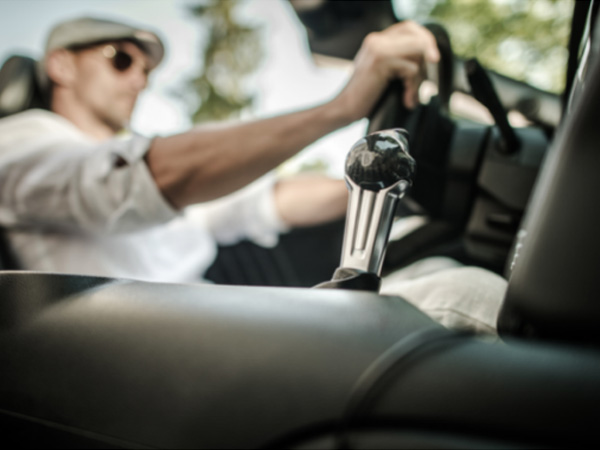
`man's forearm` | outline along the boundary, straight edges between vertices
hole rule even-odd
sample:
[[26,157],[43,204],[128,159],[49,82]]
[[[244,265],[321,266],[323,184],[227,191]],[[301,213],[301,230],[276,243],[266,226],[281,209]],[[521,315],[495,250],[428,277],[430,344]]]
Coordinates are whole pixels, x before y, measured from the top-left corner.
[[263,120],[207,131],[194,131],[171,137],[155,139],[147,155],[147,164],[161,192],[176,207],[181,208],[191,204],[214,199],[238,189],[259,177],[319,138],[339,128],[368,115],[390,80],[398,78],[403,79],[406,90],[405,101],[408,107],[413,106],[420,80],[424,61],[435,62],[440,58],[433,35],[424,28],[410,21],[405,21],[389,27],[381,32],[371,33],[366,37],[355,59],[355,70],[349,82],[333,101],[312,109]]
[[214,199],[235,191],[261,176],[321,137],[351,122],[354,118],[349,115],[340,101],[332,102],[307,110],[252,122],[235,124],[210,130],[194,130],[178,135],[155,139],[147,155],[147,164],[161,192],[175,207],[182,208],[188,205]]
[[274,195],[277,212],[285,224],[291,227],[313,226],[329,222],[341,218],[345,215],[348,201],[348,192],[344,181],[319,175],[306,174],[280,180],[275,187]]

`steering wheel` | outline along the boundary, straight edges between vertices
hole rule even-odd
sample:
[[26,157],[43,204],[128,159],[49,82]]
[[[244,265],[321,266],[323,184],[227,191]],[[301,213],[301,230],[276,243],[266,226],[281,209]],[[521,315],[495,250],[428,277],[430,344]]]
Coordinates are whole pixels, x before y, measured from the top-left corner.
[[[450,140],[454,127],[453,121],[448,116],[450,97],[453,89],[454,67],[454,57],[448,33],[441,24],[425,24],[435,37],[440,53],[440,58],[437,74],[432,74],[438,86],[438,93],[426,104],[421,104],[411,111],[403,103],[404,86],[401,80],[392,81],[386,89],[369,116],[368,133],[391,128],[403,128],[408,131],[410,152],[417,163],[417,171],[414,184],[410,192],[401,202],[399,209],[400,215],[426,214],[433,219],[441,219],[446,211],[444,204],[444,194],[446,186],[446,178],[445,174],[450,150]],[[455,231],[453,226],[439,225],[444,221],[438,220],[432,231],[417,239],[419,247],[436,240],[442,240]],[[386,265],[391,266],[403,264],[407,251],[405,242],[391,242],[386,259]]]

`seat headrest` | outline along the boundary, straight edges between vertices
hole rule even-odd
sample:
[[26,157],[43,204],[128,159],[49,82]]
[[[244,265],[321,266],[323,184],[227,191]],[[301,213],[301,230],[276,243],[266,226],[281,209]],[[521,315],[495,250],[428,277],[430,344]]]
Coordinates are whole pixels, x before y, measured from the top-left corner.
[[28,109],[35,108],[47,108],[46,103],[36,80],[36,61],[30,57],[19,55],[13,55],[6,60],[0,69],[0,118],[21,112]]

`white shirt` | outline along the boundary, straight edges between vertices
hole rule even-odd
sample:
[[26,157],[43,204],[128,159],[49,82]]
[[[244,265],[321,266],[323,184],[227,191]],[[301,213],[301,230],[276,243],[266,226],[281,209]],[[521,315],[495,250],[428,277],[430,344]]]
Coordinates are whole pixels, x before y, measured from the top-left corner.
[[[8,229],[9,241],[23,269],[127,278],[167,282],[197,282],[213,261],[217,252],[216,242],[230,244],[246,237],[264,246],[274,246],[285,227],[276,213],[272,191],[273,177],[266,177],[248,187],[220,200],[176,211],[162,197],[143,159],[152,139],[137,135],[112,139],[99,143],[90,138],[61,116],[42,110],[31,110],[0,120],[0,225]],[[127,163],[117,168],[115,163],[121,159]]]

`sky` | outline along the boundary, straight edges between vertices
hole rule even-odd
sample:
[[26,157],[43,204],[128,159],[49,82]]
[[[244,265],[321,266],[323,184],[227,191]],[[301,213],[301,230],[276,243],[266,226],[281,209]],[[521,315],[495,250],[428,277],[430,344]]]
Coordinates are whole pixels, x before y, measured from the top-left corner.
[[[197,23],[192,20],[186,10],[187,5],[193,4],[195,0],[0,0],[0,62],[13,54],[19,53],[37,58],[41,56],[47,33],[54,24],[68,18],[86,15],[125,19],[129,22],[158,31],[166,43],[167,52],[162,64],[152,73],[149,87],[141,96],[132,120],[132,129],[146,135],[166,135],[186,131],[191,125],[185,103],[172,94],[197,67],[202,46],[202,34]],[[251,115],[262,117],[313,106],[329,99],[341,89],[349,76],[348,70],[318,67],[309,53],[304,31],[290,6],[283,0],[247,0],[241,9],[241,17],[261,26],[266,57],[254,76],[257,99]],[[329,176],[343,177],[343,162],[348,149],[363,135],[366,125],[363,120],[316,143],[282,168],[285,173],[296,172],[301,165],[319,159],[327,163]]]

